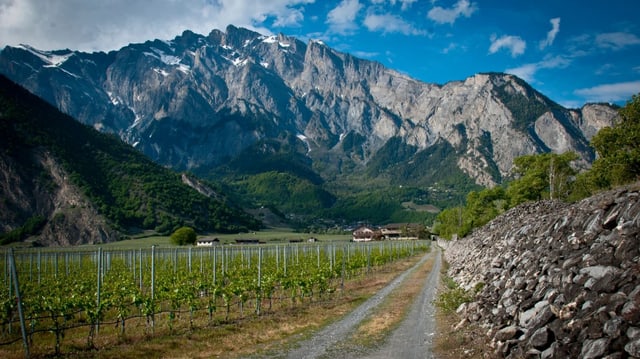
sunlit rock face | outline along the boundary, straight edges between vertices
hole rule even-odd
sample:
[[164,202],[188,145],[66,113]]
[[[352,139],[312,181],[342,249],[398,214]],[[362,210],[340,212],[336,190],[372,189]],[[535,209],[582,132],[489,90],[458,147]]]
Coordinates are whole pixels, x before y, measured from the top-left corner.
[[[82,122],[102,131],[114,133],[158,162],[180,170],[220,166],[261,141],[291,139],[299,142],[299,151],[312,161],[331,162],[317,167],[339,172],[348,169],[362,170],[392,138],[413,149],[401,160],[408,161],[436,144],[446,143],[454,149],[456,165],[479,184],[490,186],[501,182],[511,169],[515,157],[532,153],[576,151],[586,164],[595,157],[587,142],[598,129],[611,124],[616,115],[615,109],[606,105],[588,105],[578,110],[568,110],[551,101],[515,76],[503,74],[479,74],[466,79],[440,85],[421,82],[379,64],[336,51],[320,41],[305,42],[283,35],[267,36],[231,25],[224,31],[214,30],[206,36],[187,31],[170,41],[155,40],[127,46],[109,53],[84,53],[68,50],[45,52],[27,46],[7,47],[0,54],[0,72]],[[359,139],[346,147],[344,140]]]

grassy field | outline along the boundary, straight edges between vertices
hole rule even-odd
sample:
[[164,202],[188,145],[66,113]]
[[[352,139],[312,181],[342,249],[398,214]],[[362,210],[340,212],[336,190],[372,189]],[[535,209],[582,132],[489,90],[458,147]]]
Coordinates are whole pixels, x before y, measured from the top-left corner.
[[[322,242],[329,241],[349,241],[351,238],[351,234],[321,234],[301,233],[293,232],[287,229],[267,229],[261,231],[245,233],[229,234],[214,234],[206,235],[206,237],[214,237],[219,239],[221,244],[234,244],[236,239],[256,239],[267,244],[286,243],[292,240],[298,240],[307,241],[311,236]],[[147,237],[130,239],[109,243],[97,245],[83,245],[82,248],[102,246],[104,248],[130,249],[151,247],[152,245],[161,246],[173,246],[170,240],[169,236],[151,236]],[[198,238],[203,237],[203,235],[199,235]]]

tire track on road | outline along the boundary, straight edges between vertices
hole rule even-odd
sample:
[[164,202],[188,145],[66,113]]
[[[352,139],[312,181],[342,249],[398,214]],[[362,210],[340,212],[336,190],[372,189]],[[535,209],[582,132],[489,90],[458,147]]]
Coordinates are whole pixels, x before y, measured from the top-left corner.
[[[435,326],[435,320],[433,316],[433,297],[438,283],[441,261],[441,254],[438,248],[432,245],[432,251],[426,254],[412,267],[397,277],[389,284],[350,313],[340,320],[328,326],[316,333],[311,338],[296,344],[294,348],[287,353],[285,357],[291,359],[315,359],[332,352],[333,347],[355,330],[366,317],[412,272],[426,261],[432,255],[436,255],[436,261],[418,300],[413,304],[411,312],[398,329],[391,335],[389,343],[392,347],[383,346],[381,354],[375,353],[372,358],[406,358],[402,356],[398,356],[399,352],[404,352],[405,348],[397,348],[399,351],[394,351],[393,346],[398,345],[407,347],[407,341],[418,341],[416,351],[426,350],[430,351],[431,340]],[[346,352],[342,352],[341,357],[361,358],[361,356],[353,356]],[[420,323],[405,323],[405,322],[421,319]],[[402,332],[416,330],[416,334],[408,334]],[[420,357],[425,358],[423,351]],[[405,356],[410,359],[416,356]],[[416,325],[420,326],[419,331]]]

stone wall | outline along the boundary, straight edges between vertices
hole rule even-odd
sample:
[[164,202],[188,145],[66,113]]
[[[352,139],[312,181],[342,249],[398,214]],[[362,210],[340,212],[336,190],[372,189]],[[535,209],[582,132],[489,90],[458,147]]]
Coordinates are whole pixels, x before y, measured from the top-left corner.
[[477,295],[474,302],[465,304],[458,309],[465,321],[475,322],[487,329],[488,341],[498,357],[517,358],[617,358],[640,357],[640,183],[603,193],[574,204],[546,201],[524,204],[509,211],[464,239],[444,243],[445,257],[450,264],[449,275],[465,288],[470,289],[481,283],[485,285]]

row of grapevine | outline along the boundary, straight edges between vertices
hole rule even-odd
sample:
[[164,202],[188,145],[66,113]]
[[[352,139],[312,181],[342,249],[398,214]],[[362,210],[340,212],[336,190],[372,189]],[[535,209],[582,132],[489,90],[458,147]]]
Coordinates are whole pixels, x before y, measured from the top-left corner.
[[195,318],[206,318],[213,324],[242,318],[249,313],[259,315],[276,307],[290,307],[304,301],[322,300],[329,297],[341,287],[346,279],[364,274],[376,267],[427,250],[429,244],[421,241],[359,243],[295,244],[267,246],[226,246],[178,248],[164,248],[156,247],[133,250],[5,250],[0,258],[5,272],[0,281],[0,348],[23,340],[26,354],[40,333],[54,333],[55,339],[54,352],[59,355],[66,330],[80,328],[86,328],[87,344],[90,348],[103,325],[117,326],[120,335],[126,333],[127,323],[134,319],[146,322],[146,332],[152,335],[157,325],[167,325],[171,331],[179,318],[187,318],[191,327]]

